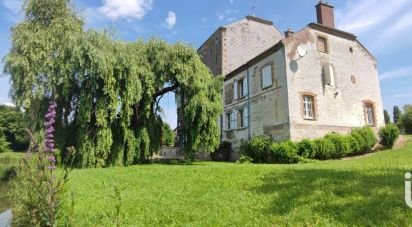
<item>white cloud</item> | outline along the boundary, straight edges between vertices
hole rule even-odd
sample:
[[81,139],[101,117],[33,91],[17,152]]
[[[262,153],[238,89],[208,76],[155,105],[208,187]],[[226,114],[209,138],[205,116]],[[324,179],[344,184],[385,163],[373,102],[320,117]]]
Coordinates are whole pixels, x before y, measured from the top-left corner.
[[172,11],[170,11],[169,10],[168,15],[165,20],[164,25],[163,23],[164,27],[165,27],[170,30],[171,29],[175,26],[176,22],[176,13]]
[[142,19],[148,11],[150,11],[154,0],[104,0],[103,6],[99,8],[99,11],[112,20],[116,20],[122,18],[126,18],[130,19],[131,18]]
[[[390,26],[386,29],[382,29],[382,33],[378,36],[373,45],[373,46],[380,47],[386,42],[391,39],[397,37],[404,32],[410,31],[412,27],[412,19],[411,21],[412,15],[412,11],[410,11],[405,14],[398,19]],[[399,38],[396,39],[399,40]]]
[[381,80],[388,80],[402,77],[406,77],[408,76],[412,77],[412,66],[407,66],[409,67],[405,67],[401,68],[381,74],[380,79]]
[[7,9],[11,11],[15,14],[17,14],[21,11],[22,5],[23,4],[22,0],[3,0],[2,3],[3,6]]
[[226,21],[230,22],[231,21],[235,20],[236,18],[235,19],[234,15],[239,14],[239,11],[231,8],[226,9],[224,12],[217,12],[216,15],[219,20],[224,20],[226,17]]
[[397,93],[399,94],[395,94],[391,96],[392,98],[401,99],[410,98],[412,97],[412,93]]
[[389,1],[385,0],[361,0],[357,1],[347,1],[345,8],[340,10],[336,10],[336,17],[338,24],[338,28],[343,30],[352,32],[358,34],[374,28],[381,25],[384,22],[396,15],[400,10],[404,9],[404,6],[410,1],[406,0]]

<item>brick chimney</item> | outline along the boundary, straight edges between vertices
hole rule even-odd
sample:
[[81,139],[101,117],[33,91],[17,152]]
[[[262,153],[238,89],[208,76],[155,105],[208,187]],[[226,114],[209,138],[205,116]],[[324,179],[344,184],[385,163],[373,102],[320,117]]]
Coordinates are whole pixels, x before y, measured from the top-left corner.
[[289,27],[288,30],[284,32],[285,36],[285,38],[286,38],[294,34],[294,33]]
[[320,0],[318,4],[314,7],[316,7],[317,17],[317,22],[320,24],[333,28],[335,28],[334,19],[334,7],[326,3],[322,0]]

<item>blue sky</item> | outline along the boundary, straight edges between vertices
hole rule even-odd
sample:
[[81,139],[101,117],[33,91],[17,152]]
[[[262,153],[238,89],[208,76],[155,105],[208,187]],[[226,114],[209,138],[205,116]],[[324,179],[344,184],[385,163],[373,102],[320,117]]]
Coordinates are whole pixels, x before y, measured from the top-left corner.
[[[90,0],[86,1],[72,0],[74,6],[85,20],[87,28],[99,29],[114,28],[117,32],[116,38],[131,41],[140,38],[158,37],[166,40],[171,43],[183,41],[197,48],[219,27],[252,14],[252,7],[255,6],[255,15],[272,21],[281,32],[290,28],[296,31],[316,20],[315,7],[317,0],[298,0],[284,1],[262,0],[198,0],[194,1],[186,0]],[[412,102],[412,43],[409,38],[412,31],[412,0],[331,0],[328,2],[335,7],[335,21],[337,28],[356,34],[358,38],[372,53],[378,60],[382,96],[385,108],[391,113],[394,105],[402,106]],[[0,0],[0,57],[3,58],[10,49],[10,28],[22,19],[20,8],[22,0]],[[162,106],[165,111],[164,118],[174,127],[176,123],[176,113],[173,95],[169,95],[162,101]],[[9,79],[6,75],[0,78],[0,103],[11,103],[8,96],[9,88]],[[1,70],[4,65],[0,64]]]

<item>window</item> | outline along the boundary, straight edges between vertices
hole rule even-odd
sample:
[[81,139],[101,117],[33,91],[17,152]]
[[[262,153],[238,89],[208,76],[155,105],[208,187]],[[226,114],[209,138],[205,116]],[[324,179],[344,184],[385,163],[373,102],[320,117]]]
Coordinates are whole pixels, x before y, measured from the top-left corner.
[[272,69],[271,65],[268,65],[262,68],[262,88],[266,88],[272,85]]
[[229,104],[232,103],[232,102],[234,98],[234,85],[232,84],[230,84],[225,86],[225,104]]
[[318,36],[317,43],[318,51],[326,53],[328,53],[328,46],[327,39],[323,37]]
[[334,74],[333,65],[328,63],[322,66],[322,73],[324,82],[326,85],[335,86],[335,78]]
[[226,122],[227,126],[226,124],[226,129],[229,130],[231,129],[231,113],[226,113]]
[[244,79],[240,79],[242,80],[239,80],[237,86],[238,84],[238,97],[240,98],[244,97],[243,87],[244,83]]
[[304,118],[307,119],[313,119],[315,118],[314,111],[314,98],[313,96],[305,95],[303,97],[303,108]]
[[237,118],[240,120],[237,122],[239,124],[237,125],[239,129],[240,128],[244,127],[244,111],[245,110],[242,109],[238,110]]
[[235,112],[235,111],[227,113],[226,114],[226,130],[230,130],[238,128],[237,127],[237,116]]
[[365,111],[366,117],[365,115],[367,125],[372,125],[372,127],[375,123],[374,117],[374,113],[373,104],[371,103],[365,103]]

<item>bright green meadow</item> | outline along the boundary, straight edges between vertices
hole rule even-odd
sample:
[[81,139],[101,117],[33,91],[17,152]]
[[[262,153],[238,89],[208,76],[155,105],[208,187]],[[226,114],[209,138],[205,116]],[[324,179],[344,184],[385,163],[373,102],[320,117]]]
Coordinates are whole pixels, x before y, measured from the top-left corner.
[[346,160],[334,160],[303,164],[284,165],[246,164],[202,162],[186,165],[156,164],[114,168],[73,170],[67,188],[69,193],[74,192],[75,204],[74,209],[75,223],[79,226],[111,226],[110,220],[104,217],[103,212],[114,213],[113,185],[123,188],[121,212],[124,216],[122,226],[161,226],[165,225],[190,226],[315,226],[412,226],[412,208],[408,208],[404,202],[405,172],[412,171],[412,137],[407,137],[408,141],[402,149],[381,151],[373,154]]

